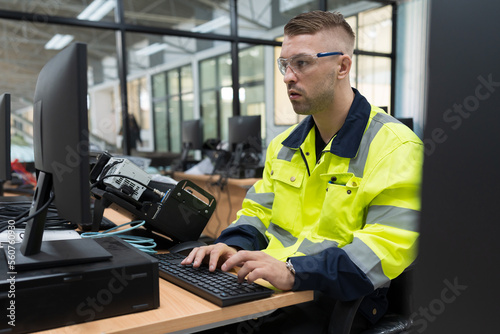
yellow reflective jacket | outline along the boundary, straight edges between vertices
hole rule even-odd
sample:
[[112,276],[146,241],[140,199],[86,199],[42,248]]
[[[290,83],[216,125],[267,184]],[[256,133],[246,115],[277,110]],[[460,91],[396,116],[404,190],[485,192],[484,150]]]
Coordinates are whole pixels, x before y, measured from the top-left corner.
[[371,106],[355,89],[355,98],[344,125],[323,150],[320,159],[316,159],[316,135],[314,121],[311,116],[274,138],[267,149],[263,179],[257,182],[249,191],[238,214],[237,220],[224,231],[217,241],[247,249],[261,250],[283,261],[290,258],[296,272],[295,290],[313,289],[323,291],[338,299],[347,300],[363,296],[380,287],[386,286],[389,281],[397,276],[415,259],[418,233],[418,215],[420,208],[420,186],[423,151],[422,142],[411,130],[379,108]]

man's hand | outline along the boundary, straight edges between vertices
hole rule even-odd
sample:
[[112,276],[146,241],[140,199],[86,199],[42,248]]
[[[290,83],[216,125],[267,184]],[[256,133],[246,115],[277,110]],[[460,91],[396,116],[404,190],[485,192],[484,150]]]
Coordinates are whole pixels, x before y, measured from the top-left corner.
[[237,253],[236,249],[227,245],[223,243],[219,243],[207,246],[199,247],[194,248],[190,253],[181,263],[183,265],[187,265],[191,264],[195,267],[199,267],[208,255],[208,263],[210,271],[214,271],[219,265],[223,263],[227,260],[232,256]]
[[261,251],[240,251],[232,255],[222,264],[221,269],[227,272],[236,266],[242,267],[238,272],[238,279],[241,283],[245,277],[251,283],[260,278],[264,279],[280,290],[291,290],[295,280],[295,276],[287,269],[286,264]]

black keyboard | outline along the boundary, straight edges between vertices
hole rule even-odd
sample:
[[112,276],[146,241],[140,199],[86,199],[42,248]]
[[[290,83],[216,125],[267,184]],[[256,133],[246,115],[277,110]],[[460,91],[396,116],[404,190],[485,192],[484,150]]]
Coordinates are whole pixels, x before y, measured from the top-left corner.
[[267,297],[273,294],[273,290],[254,283],[251,284],[247,282],[238,283],[235,275],[217,269],[213,272],[209,271],[207,266],[203,265],[198,268],[193,268],[192,265],[181,265],[180,262],[186,257],[177,253],[153,254],[153,256],[159,260],[159,271],[160,277],[181,287],[221,307],[227,306],[243,302]]

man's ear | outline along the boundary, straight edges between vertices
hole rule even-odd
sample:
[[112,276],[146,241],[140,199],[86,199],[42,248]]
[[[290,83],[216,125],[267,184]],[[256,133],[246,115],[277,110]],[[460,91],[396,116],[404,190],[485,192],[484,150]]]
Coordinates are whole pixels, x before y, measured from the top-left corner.
[[338,75],[338,79],[341,80],[349,76],[350,71],[352,64],[352,60],[350,56],[346,55],[341,55],[340,58],[339,68]]

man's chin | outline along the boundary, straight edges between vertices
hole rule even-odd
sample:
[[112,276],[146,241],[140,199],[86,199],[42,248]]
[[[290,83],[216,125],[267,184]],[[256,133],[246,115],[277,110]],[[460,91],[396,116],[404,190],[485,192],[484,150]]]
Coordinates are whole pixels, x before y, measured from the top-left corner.
[[294,111],[297,115],[308,115],[309,113],[309,109],[307,109],[301,104],[297,102],[291,101],[292,106]]
[[305,110],[304,108],[297,108],[294,106],[293,108],[295,113],[298,115],[307,116],[305,115],[310,115],[311,113],[309,109]]

